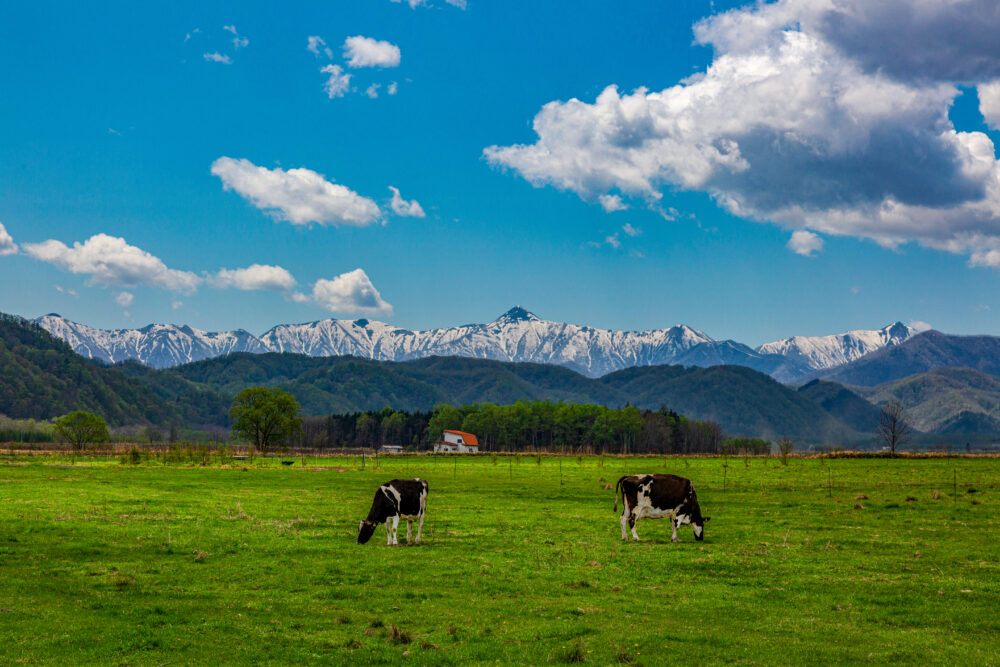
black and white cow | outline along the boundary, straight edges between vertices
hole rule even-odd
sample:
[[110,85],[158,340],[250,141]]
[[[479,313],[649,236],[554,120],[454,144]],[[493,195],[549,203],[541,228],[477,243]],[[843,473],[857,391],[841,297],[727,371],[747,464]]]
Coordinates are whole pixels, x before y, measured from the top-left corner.
[[672,542],[678,542],[677,530],[680,525],[689,523],[693,524],[695,539],[699,541],[704,540],[704,523],[710,519],[702,516],[694,488],[690,480],[678,476],[666,474],[645,474],[643,475],[623,476],[618,480],[615,490],[615,512],[617,508],[619,487],[624,507],[621,517],[622,540],[627,540],[626,524],[630,527],[633,539],[639,541],[635,528],[636,520],[643,518],[659,518],[670,517],[673,529]]
[[418,523],[418,530],[415,544],[420,545],[421,534],[428,492],[428,483],[416,477],[415,479],[395,479],[381,485],[376,492],[368,517],[360,522],[357,542],[361,544],[368,543],[378,524],[385,523],[388,535],[388,545],[398,545],[397,534],[398,523],[401,518],[407,521],[406,541],[410,543],[412,521],[416,519]]

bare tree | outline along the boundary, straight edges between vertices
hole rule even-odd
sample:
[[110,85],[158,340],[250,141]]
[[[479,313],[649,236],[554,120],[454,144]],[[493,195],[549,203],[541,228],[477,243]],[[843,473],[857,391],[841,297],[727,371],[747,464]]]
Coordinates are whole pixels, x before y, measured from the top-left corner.
[[879,424],[876,428],[876,436],[889,450],[893,454],[912,438],[913,430],[908,422],[905,408],[899,400],[893,400],[881,409]]

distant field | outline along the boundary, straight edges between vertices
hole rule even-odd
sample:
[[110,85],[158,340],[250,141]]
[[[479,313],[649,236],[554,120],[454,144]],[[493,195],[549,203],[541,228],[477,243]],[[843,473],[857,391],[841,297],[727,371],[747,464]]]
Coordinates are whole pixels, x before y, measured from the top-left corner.
[[[581,660],[595,664],[873,662],[1000,664],[1000,459],[860,460],[791,459],[786,468],[774,459],[668,458],[463,458],[391,457],[359,470],[359,457],[241,467],[118,464],[114,459],[70,460],[0,455],[0,662],[81,664],[394,663],[401,661],[435,664],[571,662]],[[667,521],[639,521],[640,544],[622,543],[610,485],[623,473],[674,472],[693,479],[709,522],[704,543],[695,542],[688,526],[673,545]],[[354,544],[356,530],[379,482],[400,476],[427,478],[430,491],[423,546],[387,548],[383,529],[365,547]]]

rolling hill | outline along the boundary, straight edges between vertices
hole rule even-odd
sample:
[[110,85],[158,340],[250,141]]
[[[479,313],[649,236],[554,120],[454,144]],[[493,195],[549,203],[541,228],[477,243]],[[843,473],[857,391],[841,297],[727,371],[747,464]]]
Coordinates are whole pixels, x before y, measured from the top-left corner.
[[899,400],[907,409],[912,426],[922,431],[940,433],[1000,433],[1000,378],[969,368],[940,368],[932,371],[911,376],[879,385],[873,388],[860,389],[869,400],[877,404],[885,404],[892,400]]
[[183,410],[160,397],[146,384],[115,369],[94,364],[75,353],[68,344],[28,321],[14,316],[0,315],[0,413],[17,418],[49,419],[77,409],[82,409],[101,415],[110,425],[133,424],[166,424],[188,420]]

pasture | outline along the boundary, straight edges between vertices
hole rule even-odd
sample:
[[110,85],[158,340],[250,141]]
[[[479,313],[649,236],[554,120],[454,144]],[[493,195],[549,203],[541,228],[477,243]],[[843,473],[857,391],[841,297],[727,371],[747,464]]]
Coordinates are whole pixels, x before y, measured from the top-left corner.
[[[588,662],[593,664],[873,662],[996,664],[1000,661],[1000,459],[978,458],[911,460],[790,459],[787,468],[774,459],[557,457],[389,457],[360,469],[358,457],[300,461],[286,468],[269,459],[235,467],[160,464],[119,465],[117,460],[6,456],[0,460],[0,663],[120,664],[351,663],[479,664]],[[624,473],[671,472],[693,479],[708,522],[705,542],[695,542],[689,525],[680,529],[680,543],[671,544],[669,521],[639,521],[640,543],[622,543],[610,485]],[[413,475],[429,480],[430,492],[422,547],[386,547],[383,527],[366,546],[355,545],[358,523],[366,514],[379,482]]]

